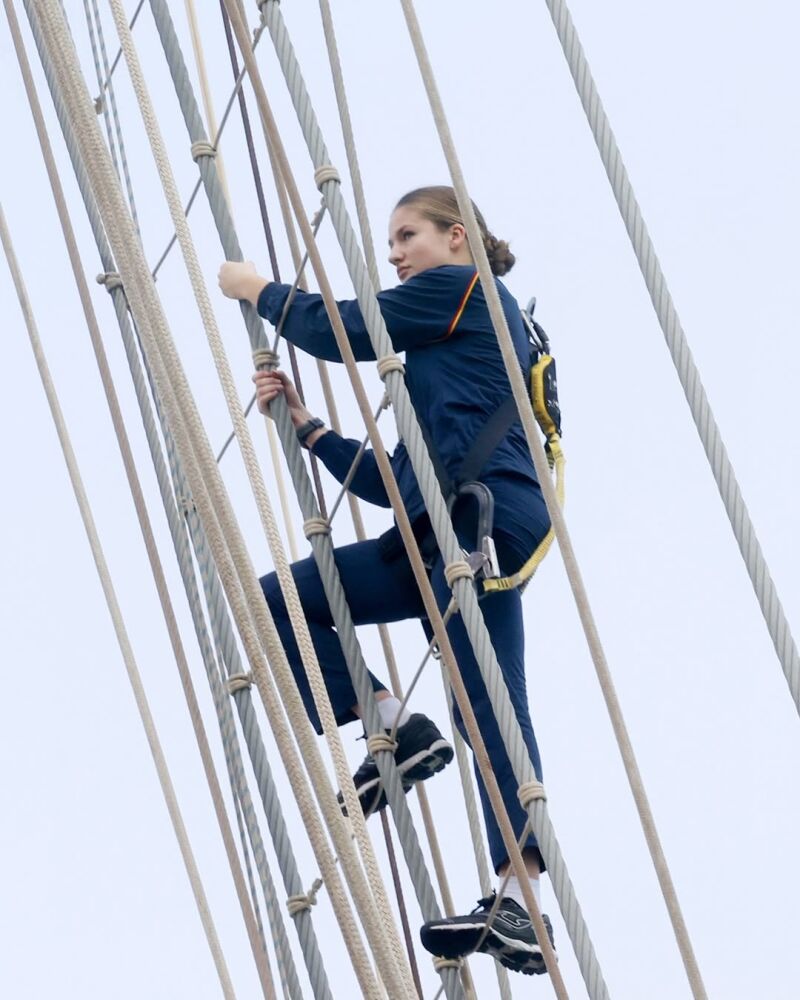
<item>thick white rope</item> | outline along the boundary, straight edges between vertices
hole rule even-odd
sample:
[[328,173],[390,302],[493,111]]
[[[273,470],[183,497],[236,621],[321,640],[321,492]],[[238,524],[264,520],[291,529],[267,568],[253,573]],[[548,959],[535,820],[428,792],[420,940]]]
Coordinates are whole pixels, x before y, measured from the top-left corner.
[[[364,994],[371,997],[379,994],[344,895],[335,862],[322,833],[313,802],[293,746],[262,651],[262,641],[286,685],[294,681],[242,541],[238,535],[218,474],[202,476],[196,462],[195,446],[206,455],[213,470],[217,469],[194,407],[195,421],[185,425],[181,410],[194,406],[145,261],[126,209],[105,147],[90,110],[91,104],[63,16],[56,6],[34,0],[43,38],[75,129],[75,137],[81,149],[133,313],[150,358],[158,391],[167,412],[195,503],[206,528],[208,540],[261,693],[320,866],[331,893],[331,899]],[[350,850],[346,829],[308,724],[297,729],[306,760],[312,759],[323,777],[318,796],[329,826],[333,828],[340,858]],[[234,547],[230,549],[217,520],[215,505],[228,513],[235,528],[229,528]],[[295,686],[293,703],[298,713],[302,712],[302,702]],[[162,350],[169,361],[169,374],[165,366]],[[357,870],[347,876],[357,880]],[[213,500],[207,484],[214,490]]]
[[709,402],[651,238],[644,220],[617,143],[567,6],[562,0],[546,0],[560,42],[633,248],[727,514],[796,708],[800,714],[800,654],[784,611]]
[[[207,129],[209,136],[216,136],[219,130],[207,72],[205,54],[197,17],[196,6],[194,0],[184,0],[203,104],[207,121]],[[299,559],[297,544],[283,471],[280,461],[280,452],[274,427],[268,422],[266,428],[274,476],[284,523],[289,550],[293,561]],[[217,173],[224,192],[230,215],[233,219],[233,204],[221,151],[214,146]]]
[[[339,54],[332,11],[329,0],[319,0],[322,22],[346,153],[348,167],[365,258],[372,283],[376,292],[380,290],[380,280],[374,241],[372,235],[343,71]],[[445,914],[454,915],[455,908],[426,790],[419,782],[416,788]],[[379,632],[394,694],[406,703],[388,628],[384,625],[378,625]],[[351,515],[358,540],[363,540],[366,536],[358,502],[349,492]],[[321,376],[324,370],[323,391],[328,402],[329,382],[324,364],[320,362]],[[332,393],[330,393],[329,412],[338,419]],[[465,964],[464,971],[468,976],[468,968]],[[332,423],[333,428],[338,431],[339,427]]]
[[[285,660],[263,600],[263,596],[255,584],[255,575],[250,564],[243,542],[232,527],[233,519],[228,507],[226,498],[214,466],[213,470],[204,469],[204,475],[209,479],[213,488],[216,503],[221,505],[220,510],[225,512],[226,531],[231,532],[235,548],[235,554],[239,567],[238,579],[245,581],[245,588],[249,590],[248,598],[251,612],[259,624],[258,628],[262,635],[267,635],[271,652],[271,660],[278,658],[280,662],[279,667],[284,673],[283,688],[288,684],[293,687],[294,682]],[[161,347],[166,346],[171,370],[169,380],[163,371],[161,377],[164,383],[160,388],[163,397],[172,395],[172,381],[180,383],[180,397],[185,405],[189,405],[190,397],[184,378],[175,379],[175,371],[179,370],[179,362],[169,339],[168,331],[159,318],[159,332],[164,339],[154,348],[157,352]],[[223,559],[225,570],[221,576],[232,601],[239,601],[241,587],[233,570],[233,564],[227,561],[225,551],[219,551],[214,553],[218,562]],[[192,491],[199,509],[207,502],[211,503],[211,497],[206,495],[205,484],[201,479],[195,479],[192,483]],[[322,800],[323,808],[328,810],[327,820],[329,824],[342,821],[330,789],[330,802],[323,793]],[[198,420],[196,424],[190,423],[186,428],[193,436],[204,456],[209,449]],[[243,624],[240,619],[240,628],[244,627],[246,645],[249,639],[248,652],[252,661],[258,654],[253,644],[256,640],[256,633],[249,631],[250,626]],[[254,667],[262,696],[267,697],[264,688],[268,683],[263,675],[263,665],[255,663]],[[210,541],[213,535],[216,545],[224,545],[223,534],[219,525],[214,522],[213,529],[208,532]],[[299,697],[294,686],[292,696],[295,700],[295,710],[305,718]],[[346,840],[338,845],[340,857],[347,854],[350,843]],[[350,881],[360,885],[358,870],[353,868],[349,873]],[[134,310],[137,287],[130,287],[126,285]],[[377,933],[372,929],[378,925],[377,919],[367,926],[368,933]],[[315,747],[305,747],[307,758],[310,753],[312,760]],[[362,968],[362,983],[367,993],[371,995],[371,990],[364,981]],[[324,769],[319,761],[314,765],[319,767],[320,776],[324,775]],[[212,509],[207,509],[206,516],[217,518]],[[332,883],[333,873],[329,872],[326,882]],[[196,477],[199,473],[192,463],[192,474]],[[146,282],[141,291],[151,292]],[[126,254],[123,249],[116,254],[120,258]],[[151,301],[159,316],[157,302]],[[347,937],[349,929],[343,925],[343,931]],[[240,615],[245,612],[244,606],[239,606]],[[334,892],[334,908],[337,904],[337,898]],[[339,829],[335,828],[335,835],[339,836]],[[318,775],[317,784],[321,781]]]
[[[287,183],[287,189],[323,294],[339,347],[355,388],[360,409],[369,429],[379,467],[394,508],[403,538],[407,546],[429,616],[436,631],[461,710],[470,733],[470,739],[495,809],[499,814],[499,821],[504,841],[520,878],[527,881],[524,866],[481,738],[445,631],[428,582],[393,476],[358,375],[347,338],[341,324],[324,270],[314,245],[313,235],[305,221],[298,193],[291,177],[291,173],[258,71],[253,59],[246,59],[264,124]],[[299,113],[301,107],[304,129],[313,117],[293,57],[288,57],[288,41],[275,4],[268,3],[265,8],[269,25],[281,57],[283,68]],[[557,865],[559,873],[559,885],[568,903],[568,912],[574,915],[579,913],[570,882],[555,841],[554,830],[542,808],[536,808],[541,823],[546,830],[550,862]],[[330,207],[330,197],[339,195],[338,184],[333,171],[323,158],[317,157],[321,150],[317,126],[313,121],[313,128],[316,132],[313,144],[314,162],[322,164],[315,175],[319,178],[324,173],[325,194]],[[341,221],[347,232],[336,232],[348,256],[352,245],[349,224],[342,216],[342,206],[340,200],[334,199],[337,213],[337,227]],[[548,953],[548,964],[554,968],[553,981],[557,982],[559,978],[552,950],[542,930],[543,952]],[[242,52],[246,51],[244,26],[237,26],[237,34]],[[404,408],[403,426],[408,422],[407,396],[401,394],[395,400],[400,399]],[[384,329],[375,337],[382,342],[380,352],[384,351],[383,340],[389,341]],[[467,599],[472,592],[461,587],[460,598]],[[596,965],[589,978],[593,982],[599,978]],[[580,923],[582,948],[587,940]],[[520,774],[528,774],[519,757]],[[482,654],[486,643],[484,637],[480,639]],[[358,287],[363,288],[362,275],[358,276]],[[535,909],[535,901],[532,896],[528,906]],[[456,545],[454,536],[447,546]],[[528,760],[527,768],[532,776],[532,768]],[[395,378],[392,385],[396,390],[398,384]],[[492,665],[495,672],[498,668],[495,661]],[[415,464],[415,470],[419,476],[420,470]],[[225,0],[226,4],[232,6],[231,0]]]
[[[453,701],[446,673],[442,671],[445,698],[447,702],[454,747],[464,799],[481,894],[484,898],[490,896],[492,891],[492,880],[487,859],[485,841],[482,830],[472,773],[468,758],[466,745],[456,726],[453,711]],[[507,970],[498,961],[495,966],[501,1000],[512,1000]]]
[[345,145],[345,149],[354,197],[364,253],[371,281],[377,293],[380,289],[380,280],[375,251],[368,215],[356,144],[351,119],[331,8],[328,0],[319,0],[321,15],[336,99]]
[[[501,796],[434,598],[387,458],[321,261],[315,246],[257,67],[248,50],[246,28],[238,20],[232,0],[224,0],[230,13],[252,82],[264,126],[286,182],[287,191],[325,301],[339,349],[349,372],[361,413],[367,425],[381,474],[391,500],[429,618],[436,634],[482,775],[486,783],[511,860],[521,880],[527,881],[518,846],[502,802]],[[368,295],[353,249],[352,234],[341,200],[338,185],[329,168],[320,135],[276,4],[268,1],[263,9],[300,117],[314,162],[331,175],[325,182],[325,195],[330,209],[335,208],[337,233],[350,264],[358,274],[357,288],[375,328],[369,327],[379,354],[385,353],[388,335],[376,316],[377,304]],[[538,825],[545,831],[547,856],[559,872],[558,885],[570,919],[578,922],[578,953],[592,953],[570,881],[542,800],[535,807],[527,805],[532,799],[526,799],[526,806],[536,813]],[[416,470],[429,484],[433,471],[424,465],[418,453],[419,430],[410,421],[408,402],[395,373],[391,380],[396,404],[399,399],[403,409],[401,425],[415,436]],[[514,749],[515,766],[522,775],[533,774],[529,759],[523,756],[521,737]],[[601,991],[593,995],[607,995],[595,960],[587,973],[587,982]],[[494,696],[505,717],[511,709],[507,692],[493,684]],[[482,654],[490,655],[487,637],[481,633],[474,615],[470,621]],[[475,600],[467,581],[459,589],[459,600]],[[442,534],[448,550],[458,546],[450,528],[450,535]],[[547,963],[554,967],[554,982],[558,977],[551,948]],[[445,532],[439,509],[435,503],[439,528]],[[549,944],[542,929],[543,951],[548,952]],[[535,912],[536,905],[532,894],[527,906]],[[491,661],[492,670],[499,671],[495,660]]]
[[26,54],[15,13],[9,0],[4,0],[10,28],[66,245],[119,446],[174,653],[225,848],[265,997],[273,998],[275,994],[267,956],[263,948],[226,810],[181,638],[140,483],[84,272],[81,263],[74,232]]
[[[257,820],[246,782],[231,708],[222,687],[220,672],[235,672],[240,663],[217,575],[209,555],[207,541],[189,499],[191,495],[155,390],[151,383],[168,457],[165,461],[147,394],[146,381],[139,357],[139,344],[128,315],[128,304],[118,277],[109,276],[106,284],[118,284],[111,294],[161,494],[192,615],[195,631],[219,720],[225,755],[237,809],[237,819],[243,816],[264,894],[282,984],[288,984],[292,1000],[300,997],[300,987]],[[233,698],[241,721],[285,884],[296,891],[300,879],[281,813],[249,694]],[[40,27],[29,0],[23,2],[63,133],[101,260],[107,273],[116,270],[99,213],[42,37]],[[316,1000],[330,1000],[330,993],[324,989],[324,970],[309,919],[300,916],[295,923]],[[219,659],[211,645],[195,577],[188,535],[197,557]],[[250,880],[258,932],[262,931],[256,888]],[[243,852],[250,878],[249,851],[240,824]],[[260,940],[265,954],[267,949],[262,935]],[[182,526],[184,512],[188,525]],[[25,52],[20,38],[20,52]]]
[[181,813],[139,671],[130,642],[68,432],[8,230],[4,213],[0,204],[0,236],[28,332],[37,366],[59,439],[93,557],[149,746],[204,930],[225,998],[235,999],[235,993]]
[[[192,45],[207,123],[207,131],[210,136],[216,135],[218,130],[217,120],[209,83],[205,56],[197,16],[194,0],[184,0],[185,9],[187,17]],[[222,155],[217,149],[216,154],[216,164],[219,177],[231,215],[233,215],[233,206]]]
[[[283,180],[272,150],[271,140],[265,128],[264,132],[269,154],[271,168],[296,275],[295,286],[304,287],[302,275],[308,259],[307,255],[301,260],[292,217],[286,194]],[[317,364],[330,424],[335,431],[342,433],[326,363],[318,360]],[[387,626],[378,624],[378,630],[393,689],[397,693],[402,694],[396,662]],[[435,832],[424,788],[418,784],[417,791],[435,863],[440,856],[435,840]],[[366,536],[357,500],[351,493],[346,492],[357,538],[362,541]],[[374,883],[381,912],[391,912],[381,879]],[[452,913],[452,901],[446,883],[442,889],[447,913]],[[397,895],[402,909],[401,915],[404,929],[406,925],[405,908],[402,896]],[[321,219],[321,212],[315,216],[313,224],[315,234]],[[392,851],[389,830],[386,826],[387,850]],[[278,345],[281,323],[279,323],[274,348]],[[333,519],[334,508],[327,517],[329,521]],[[444,871],[441,865],[437,870],[437,875]],[[396,881],[398,895],[402,889]],[[270,432],[273,426],[268,422]],[[230,441],[236,435],[230,434]],[[451,908],[447,909],[448,901]]]
[[557,539],[564,559],[565,566],[628,778],[641,823],[678,944],[696,1000],[706,996],[665,854],[663,850],[616,692],[568,532],[562,509],[558,501],[543,447],[495,285],[475,215],[415,12],[413,0],[400,0],[458,200],[460,212],[465,221],[471,250],[478,270],[523,426]]
[[[523,885],[533,922],[538,922],[542,948],[554,985],[564,997],[566,993],[532,893],[527,891],[527,873],[446,632],[419,555],[419,551],[360,378],[353,354],[311,233],[303,217],[301,204],[255,60],[248,59],[247,65],[262,117],[287,182],[287,188],[326,306],[339,349],[351,379],[357,399],[396,518],[467,729],[512,864]],[[391,371],[386,378],[400,432],[405,439],[441,547],[454,566],[458,601],[470,611],[464,618],[496,714],[516,726],[509,752],[516,773],[528,782],[533,776],[533,768],[523,740],[470,582],[460,570],[459,548],[400,371]],[[376,354],[385,361],[392,357],[391,343],[360,254],[336,178],[281,16],[278,3],[268,0],[261,5],[316,169],[314,178],[322,178],[323,191],[356,291]],[[576,950],[585,967],[585,977],[594,996],[606,996],[606,990],[543,799],[524,804],[536,816],[537,836],[551,871],[557,871],[556,892],[575,934]],[[239,26],[240,48],[245,49],[244,27]]]
[[[288,561],[284,551],[261,472],[216,321],[144,76],[120,0],[109,0],[131,78],[178,239],[223,390],[279,580],[302,659],[322,722],[336,772],[355,830],[369,878],[367,883],[375,889],[383,880],[370,842],[328,695]],[[409,972],[402,986],[404,958],[397,931],[386,908],[374,905],[369,894],[356,891],[355,895],[384,978],[396,991],[413,989]],[[375,928],[382,924],[385,933],[377,935]],[[394,961],[387,959],[390,952]]]

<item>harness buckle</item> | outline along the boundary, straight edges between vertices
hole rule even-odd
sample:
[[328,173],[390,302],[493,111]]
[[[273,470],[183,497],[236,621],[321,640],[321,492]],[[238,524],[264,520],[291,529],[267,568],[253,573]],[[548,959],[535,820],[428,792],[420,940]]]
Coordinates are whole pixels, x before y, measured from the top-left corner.
[[501,574],[494,541],[492,535],[485,535],[481,541],[482,553],[486,562],[486,566],[483,575],[487,578],[499,578]]

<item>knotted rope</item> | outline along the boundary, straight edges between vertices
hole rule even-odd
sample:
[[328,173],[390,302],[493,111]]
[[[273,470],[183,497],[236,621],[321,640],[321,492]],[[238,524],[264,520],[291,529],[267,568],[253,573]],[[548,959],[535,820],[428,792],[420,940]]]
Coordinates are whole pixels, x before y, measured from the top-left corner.
[[434,967],[437,972],[447,969],[460,969],[463,964],[463,959],[459,958],[449,959],[451,958],[438,957],[434,957],[432,961]]
[[252,352],[252,356],[255,368],[259,370],[278,367],[279,363],[279,356],[277,352],[266,348],[258,348]]
[[387,733],[376,733],[368,736],[366,742],[369,753],[373,755],[380,752],[385,752],[394,753],[397,748],[397,742]]
[[457,560],[446,565],[444,569],[444,575],[447,583],[452,589],[457,581],[464,579],[473,580],[474,576],[473,570],[465,560]]
[[315,184],[321,191],[324,184],[329,181],[333,181],[340,184],[341,180],[337,169],[330,164],[323,164],[315,170],[314,175]]
[[404,374],[405,370],[402,360],[395,354],[391,354],[378,359],[377,364],[378,375],[384,382],[386,378],[391,372],[398,372]]
[[314,881],[310,890],[306,893],[295,894],[288,897],[286,902],[289,913],[293,917],[317,904],[317,895],[320,889],[323,885],[323,880],[319,878]]
[[518,787],[517,794],[522,807],[526,809],[533,802],[537,800],[546,800],[547,796],[543,784],[537,781],[530,781]]
[[196,162],[202,157],[206,157],[213,158],[217,156],[217,148],[206,140],[197,140],[190,145],[192,158]]
[[96,282],[106,288],[109,293],[117,288],[122,287],[122,281],[118,272],[99,273],[96,277]]
[[253,675],[251,672],[230,674],[225,683],[228,692],[232,695],[241,690],[250,689],[253,683]]
[[304,521],[303,529],[305,536],[309,539],[317,535],[329,535],[331,532],[331,528],[327,519],[322,517],[314,517]]

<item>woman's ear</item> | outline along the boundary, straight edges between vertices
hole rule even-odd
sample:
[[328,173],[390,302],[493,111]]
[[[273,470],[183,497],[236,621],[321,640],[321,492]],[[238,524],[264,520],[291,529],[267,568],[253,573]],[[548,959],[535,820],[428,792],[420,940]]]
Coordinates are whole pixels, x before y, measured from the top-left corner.
[[466,234],[465,227],[460,223],[456,223],[451,227],[450,244],[451,249],[456,250],[460,248],[466,241]]

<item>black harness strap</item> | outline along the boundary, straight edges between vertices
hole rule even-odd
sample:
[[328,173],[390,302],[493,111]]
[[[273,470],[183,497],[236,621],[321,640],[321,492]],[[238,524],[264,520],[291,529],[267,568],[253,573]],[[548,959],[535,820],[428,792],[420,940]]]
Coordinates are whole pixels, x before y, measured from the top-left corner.
[[518,410],[513,396],[509,396],[501,403],[484,424],[462,462],[456,478],[456,485],[477,480],[487,462],[519,417]]
[[446,501],[450,500],[462,484],[477,480],[489,458],[505,437],[518,418],[518,410],[513,396],[509,396],[497,408],[485,422],[463,460],[454,479],[450,477],[433,442],[430,432],[426,425],[420,420],[420,428],[431,458],[432,464]]

